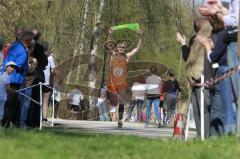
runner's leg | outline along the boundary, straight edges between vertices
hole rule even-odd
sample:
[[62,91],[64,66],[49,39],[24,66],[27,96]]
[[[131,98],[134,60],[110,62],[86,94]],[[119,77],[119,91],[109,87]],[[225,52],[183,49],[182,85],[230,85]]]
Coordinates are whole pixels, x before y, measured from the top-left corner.
[[126,89],[120,89],[119,91],[118,89],[119,97],[119,116],[118,127],[122,127],[123,123],[122,122],[124,111],[124,107],[126,95]]

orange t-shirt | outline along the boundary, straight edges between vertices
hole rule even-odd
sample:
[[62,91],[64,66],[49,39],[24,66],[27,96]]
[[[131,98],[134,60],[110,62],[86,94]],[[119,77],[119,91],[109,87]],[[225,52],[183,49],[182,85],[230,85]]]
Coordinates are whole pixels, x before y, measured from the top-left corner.
[[121,56],[117,55],[113,55],[111,58],[110,63],[110,83],[114,85],[115,86],[119,86],[126,85],[127,70],[127,66],[128,62],[126,57]]

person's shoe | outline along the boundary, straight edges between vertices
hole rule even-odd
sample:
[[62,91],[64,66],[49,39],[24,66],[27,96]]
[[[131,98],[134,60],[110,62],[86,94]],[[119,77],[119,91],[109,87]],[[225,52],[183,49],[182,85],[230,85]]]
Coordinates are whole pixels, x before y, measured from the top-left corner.
[[122,120],[119,120],[118,123],[118,128],[122,128],[123,124]]
[[144,128],[145,127],[146,128],[150,128],[150,125],[149,124],[145,124]]
[[155,124],[158,128],[161,124],[157,119],[155,122]]
[[164,127],[164,125],[159,123],[157,127],[160,128]]
[[27,124],[20,124],[20,129],[27,129],[29,128],[25,125]]
[[130,119],[127,117],[123,119],[123,121],[128,122],[130,122]]
[[51,124],[49,122],[48,119],[42,119],[42,124],[46,126]]

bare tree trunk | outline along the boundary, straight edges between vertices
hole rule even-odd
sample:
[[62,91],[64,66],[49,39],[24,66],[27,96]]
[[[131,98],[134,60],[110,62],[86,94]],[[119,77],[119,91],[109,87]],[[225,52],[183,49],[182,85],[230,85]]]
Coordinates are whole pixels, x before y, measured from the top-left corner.
[[[85,0],[85,2],[83,3],[85,3],[83,19],[83,23],[80,30],[80,34],[79,47],[79,54],[82,55],[83,53],[84,43],[83,45],[84,37],[84,36],[86,32],[86,23],[87,17],[89,10],[89,0]],[[78,52],[78,48],[76,47],[78,42],[78,35],[76,39],[76,44],[74,50],[74,55],[72,56],[77,56]],[[77,68],[77,74],[76,78],[77,76],[76,80],[80,79],[79,78],[80,70],[81,69]],[[71,75],[72,75],[72,72],[70,72],[67,77],[67,83],[69,83]],[[80,59],[81,61],[81,58]]]
[[52,42],[54,48],[57,48],[58,43],[59,44],[63,30],[64,26],[63,19],[63,13],[62,13],[64,9],[64,7],[66,3],[62,0],[61,2],[55,4],[55,11],[54,15],[55,13],[54,17],[55,15],[54,27],[54,31],[52,40],[53,44]]
[[81,35],[80,39],[79,50],[80,55],[84,54],[83,53],[83,49],[84,47],[83,42],[84,36],[86,32],[86,21],[89,10],[89,0],[86,0],[85,3],[85,10],[83,20],[83,24],[81,28],[81,34],[79,35]]
[[[81,28],[80,40],[79,45],[79,50],[80,56],[82,56],[84,47],[84,37],[86,33],[86,23],[87,17],[89,10],[89,0],[86,0],[85,3],[85,10],[83,20],[83,24]],[[79,80],[80,72],[81,69],[78,67],[77,72],[77,76],[76,80],[78,81]],[[82,60],[82,57],[78,58],[81,60]]]
[[[93,94],[93,92],[96,87],[96,74],[97,76],[96,60],[98,45],[99,36],[101,32],[101,28],[100,26],[101,22],[101,18],[103,10],[105,4],[105,0],[101,0],[100,3],[95,19],[96,25],[94,28],[91,43],[90,58],[90,62],[88,67],[89,73],[88,78],[89,80],[88,85],[90,93],[91,94]],[[94,100],[94,97],[90,96],[89,97],[89,102],[90,108],[94,107],[96,104],[96,97]]]

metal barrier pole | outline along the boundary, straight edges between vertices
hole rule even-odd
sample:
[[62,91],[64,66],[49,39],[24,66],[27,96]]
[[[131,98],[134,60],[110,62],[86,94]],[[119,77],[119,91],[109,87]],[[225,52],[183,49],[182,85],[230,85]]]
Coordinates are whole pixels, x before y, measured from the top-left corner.
[[[201,140],[204,141],[204,86],[203,86],[199,89],[201,89],[200,94],[200,114],[201,128]],[[201,84],[205,83],[204,82],[204,77],[205,76],[201,75]]]
[[52,128],[54,125],[54,121],[55,107],[55,90],[53,87],[53,91],[52,100],[53,107],[52,110],[53,108],[52,113],[52,126],[51,124]]
[[185,135],[185,141],[189,140],[188,139],[189,131],[189,125],[190,117],[190,113],[191,101],[188,108],[187,122],[186,120],[186,124]]
[[41,82],[39,83],[40,87],[40,104],[39,102],[40,108],[40,125],[39,129],[42,130],[42,121],[43,109],[43,105],[42,107],[43,102],[43,98],[42,95],[43,97],[42,90],[42,83]]

